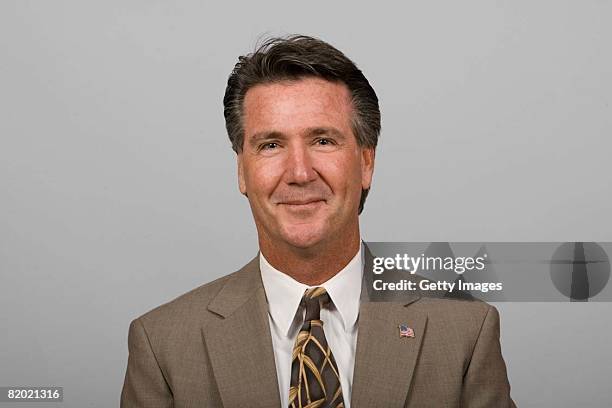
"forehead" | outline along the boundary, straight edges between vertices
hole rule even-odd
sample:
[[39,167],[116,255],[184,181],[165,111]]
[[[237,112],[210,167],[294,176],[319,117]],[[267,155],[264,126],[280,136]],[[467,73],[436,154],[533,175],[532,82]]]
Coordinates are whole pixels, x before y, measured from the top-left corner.
[[244,102],[244,122],[245,136],[261,131],[273,129],[280,131],[317,126],[328,126],[335,127],[342,131],[349,129],[352,110],[352,105],[350,91],[344,83],[328,81],[320,78],[306,78],[297,80],[289,80],[257,85],[247,91]]

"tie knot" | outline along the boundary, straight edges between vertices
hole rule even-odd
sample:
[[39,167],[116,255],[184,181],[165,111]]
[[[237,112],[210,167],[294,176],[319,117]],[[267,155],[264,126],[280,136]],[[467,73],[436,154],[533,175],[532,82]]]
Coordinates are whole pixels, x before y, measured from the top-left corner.
[[303,301],[305,305],[306,310],[305,317],[305,321],[320,320],[320,311],[321,305],[325,305],[330,299],[328,294],[324,287],[317,287],[313,288],[310,288],[306,290],[303,297]]

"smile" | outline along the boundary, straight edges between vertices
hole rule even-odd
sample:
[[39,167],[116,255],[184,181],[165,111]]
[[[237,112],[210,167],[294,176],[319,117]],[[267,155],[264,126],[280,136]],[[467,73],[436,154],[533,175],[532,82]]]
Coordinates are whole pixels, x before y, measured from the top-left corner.
[[317,208],[325,202],[324,200],[313,200],[315,201],[310,201],[298,202],[300,201],[293,202],[279,203],[282,205],[286,207],[287,208],[297,210],[312,210]]

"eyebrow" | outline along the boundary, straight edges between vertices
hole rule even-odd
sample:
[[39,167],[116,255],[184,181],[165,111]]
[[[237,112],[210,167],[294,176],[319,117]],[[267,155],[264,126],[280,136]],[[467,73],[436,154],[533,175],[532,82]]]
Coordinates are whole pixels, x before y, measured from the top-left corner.
[[[318,136],[325,135],[329,135],[334,137],[340,140],[345,140],[346,136],[342,132],[335,128],[331,127],[312,127],[306,129],[305,133],[306,137]],[[287,137],[285,133],[278,131],[264,131],[253,134],[249,139],[249,145],[256,146],[259,142],[272,139],[285,140]]]

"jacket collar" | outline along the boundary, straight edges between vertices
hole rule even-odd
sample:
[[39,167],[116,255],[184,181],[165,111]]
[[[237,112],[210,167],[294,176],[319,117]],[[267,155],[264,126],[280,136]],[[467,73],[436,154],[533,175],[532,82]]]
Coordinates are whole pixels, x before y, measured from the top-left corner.
[[[225,284],[208,306],[208,310],[218,316],[201,330],[224,407],[264,407],[281,406],[273,349],[268,317],[268,307],[259,269],[259,260],[257,256],[240,270],[229,277]],[[355,408],[380,405],[383,400],[387,406],[403,406],[406,400],[426,329],[427,315],[418,308],[409,307],[421,297],[417,293],[401,302],[385,302],[370,296],[368,290],[372,283],[371,265],[373,256],[365,245],[363,283],[358,325],[358,335],[353,378],[351,406]],[[414,338],[399,337],[399,324],[408,325],[416,333]]]

